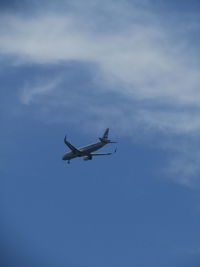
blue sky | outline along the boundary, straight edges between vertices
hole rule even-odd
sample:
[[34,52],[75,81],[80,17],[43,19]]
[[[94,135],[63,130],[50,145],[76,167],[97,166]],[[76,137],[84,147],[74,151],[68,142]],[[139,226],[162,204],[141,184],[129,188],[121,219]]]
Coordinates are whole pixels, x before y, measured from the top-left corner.
[[[148,0],[118,1],[81,0],[71,1],[6,1],[0,3],[0,120],[1,124],[0,153],[0,176],[1,200],[0,204],[1,266],[16,267],[26,266],[35,267],[39,266],[110,267],[174,267],[200,266],[200,236],[199,232],[200,218],[200,164],[199,140],[200,124],[200,77],[199,52],[200,8],[199,1],[152,1]],[[110,157],[99,157],[85,163],[82,159],[74,159],[69,166],[60,159],[67,149],[63,142],[65,133],[75,146],[82,146],[97,140],[109,126],[111,139],[118,141],[116,154]],[[114,151],[115,145],[104,147],[105,152]]]

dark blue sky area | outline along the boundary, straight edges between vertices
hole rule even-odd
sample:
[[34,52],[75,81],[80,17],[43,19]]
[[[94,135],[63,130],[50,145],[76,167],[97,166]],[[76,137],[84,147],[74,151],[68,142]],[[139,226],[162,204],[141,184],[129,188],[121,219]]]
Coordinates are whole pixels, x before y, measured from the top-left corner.
[[[60,159],[65,150],[62,140],[65,127],[44,125],[40,123],[26,121],[22,123],[16,120],[12,126],[12,130],[0,141],[4,152],[4,169],[1,173],[2,200],[1,211],[3,219],[1,223],[2,235],[2,245],[5,251],[3,258],[4,262],[10,262],[10,266],[18,266],[15,262],[31,266],[63,266],[115,266],[131,266],[133,262],[138,266],[151,266],[156,265],[169,266],[185,266],[180,264],[191,259],[192,253],[187,249],[198,246],[199,234],[198,236],[199,220],[195,210],[197,196],[186,189],[163,181],[158,175],[152,174],[152,169],[161,164],[164,156],[156,150],[130,144],[129,140],[120,140],[118,153],[111,158],[95,159],[91,162],[84,162],[78,159],[67,165]],[[70,131],[71,139],[76,140],[75,144],[83,144],[88,141],[75,132]],[[10,253],[15,253],[11,259]],[[167,262],[163,261],[167,257]],[[9,148],[8,152],[5,148]]]

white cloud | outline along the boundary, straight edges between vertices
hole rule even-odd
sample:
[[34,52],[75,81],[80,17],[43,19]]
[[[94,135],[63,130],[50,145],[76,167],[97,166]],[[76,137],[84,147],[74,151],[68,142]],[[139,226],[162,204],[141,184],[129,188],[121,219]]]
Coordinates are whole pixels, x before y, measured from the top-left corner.
[[[50,15],[27,19],[10,16],[6,16],[1,19],[1,24],[4,25],[4,30],[1,30],[0,35],[1,40],[0,49],[2,53],[13,54],[18,56],[18,60],[22,62],[49,63],[72,60],[95,62],[99,66],[104,73],[104,79],[111,80],[115,80],[116,84],[120,81],[122,88],[116,86],[115,90],[129,98],[141,100],[148,99],[152,101],[156,104],[156,101],[168,103],[175,106],[181,106],[187,109],[185,113],[174,112],[173,117],[170,111],[163,113],[153,115],[152,111],[146,110],[145,122],[159,127],[159,120],[161,124],[160,127],[165,127],[173,131],[198,130],[200,125],[197,122],[191,123],[191,117],[194,115],[190,112],[191,106],[195,106],[199,108],[200,98],[200,68],[192,64],[192,62],[183,51],[179,52],[179,45],[173,43],[169,40],[170,36],[162,28],[157,25],[149,25],[131,24],[128,29],[117,33],[103,34],[94,33],[81,26],[79,20],[73,16],[69,17]],[[37,92],[31,88],[31,92]],[[177,120],[178,124],[173,123]]]
[[[140,7],[136,0],[134,7],[129,8],[127,0],[122,6],[119,2],[104,3],[101,9],[98,1],[87,1],[86,5],[81,4],[81,1],[77,1],[71,7],[70,12],[58,11],[54,13],[47,8],[44,12],[40,11],[37,15],[22,18],[18,15],[5,15],[0,18],[1,27],[0,32],[0,54],[17,56],[17,64],[35,63],[44,64],[53,64],[73,60],[84,62],[92,62],[99,67],[101,79],[100,83],[105,85],[105,89],[95,89],[94,95],[101,99],[108,93],[113,93],[121,96],[122,101],[116,101],[114,105],[109,101],[105,103],[96,101],[93,97],[85,98],[85,91],[76,92],[69,89],[60,89],[60,78],[41,82],[33,86],[26,85],[21,92],[21,100],[23,104],[41,103],[47,105],[57,106],[69,112],[76,106],[81,113],[77,112],[77,116],[98,117],[103,124],[115,122],[116,129],[124,128],[124,133],[130,133],[138,127],[144,127],[149,130],[166,132],[172,134],[198,134],[200,127],[199,117],[200,113],[200,67],[196,62],[197,55],[187,52],[192,50],[187,38],[192,30],[198,29],[199,22],[194,20],[188,21],[187,26],[188,33],[182,34],[182,28],[180,28],[181,35],[177,34],[179,29],[179,24],[169,30],[159,17],[148,10]],[[177,161],[170,169],[178,170],[181,164]],[[197,172],[188,164],[189,171],[188,176],[192,175]],[[47,97],[51,97],[51,102],[47,101]]]
[[47,81],[49,82],[46,81],[41,84],[41,80],[40,83],[35,85],[36,86],[31,85],[31,86],[27,84],[23,89],[21,92],[20,97],[22,103],[26,105],[28,105],[32,103],[36,99],[40,97],[41,96],[49,95],[59,84],[62,81],[59,79],[54,79],[56,80]]
[[[200,167],[199,163],[200,159],[200,153],[198,149],[198,143],[193,140],[191,140],[187,144],[187,140],[182,139],[183,143],[181,145],[177,140],[177,142],[180,146],[179,148],[177,145],[170,151],[172,151],[171,156],[167,164],[165,169],[165,173],[166,173],[168,178],[171,177],[172,181],[182,185],[187,186],[191,188],[195,188],[200,186],[199,173],[200,175]],[[195,142],[197,146],[195,148],[194,144]]]
[[98,34],[88,30],[80,24],[82,21],[72,15],[68,17],[55,15],[40,16],[35,18],[25,19],[16,16],[4,16],[1,20],[1,25],[5,25],[0,33],[1,42],[0,47],[1,53],[17,55],[19,60],[26,62],[47,63],[52,63],[69,60],[89,61],[94,62],[99,65],[107,77],[111,77],[117,81],[121,81],[124,85],[120,93],[128,94],[130,97],[142,99],[159,99],[172,102],[176,105],[195,105],[199,106],[200,94],[199,88],[200,82],[200,68],[193,65],[191,60],[187,57],[186,50],[180,50],[179,41],[170,40],[169,33],[164,29],[153,23],[148,25],[144,25],[136,23],[130,24],[127,29],[107,34],[102,33]]

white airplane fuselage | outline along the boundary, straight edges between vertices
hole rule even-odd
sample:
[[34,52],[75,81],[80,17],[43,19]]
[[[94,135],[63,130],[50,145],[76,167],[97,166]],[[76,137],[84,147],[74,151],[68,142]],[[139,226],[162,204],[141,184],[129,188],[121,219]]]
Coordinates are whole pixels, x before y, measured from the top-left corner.
[[65,155],[61,158],[64,160],[69,160],[77,157],[88,156],[93,152],[98,150],[107,144],[107,143],[102,142],[98,142],[98,143],[93,144],[85,146],[86,147],[82,147],[78,149],[81,153],[75,152],[74,151],[64,154]]
[[104,133],[102,137],[99,138],[100,142],[99,142],[92,144],[79,148],[77,148],[70,143],[65,136],[64,141],[65,145],[72,151],[63,155],[65,156],[62,157],[63,160],[68,161],[69,164],[70,162],[70,160],[77,157],[84,157],[84,160],[93,160],[91,159],[95,156],[101,156],[110,155],[113,153],[91,153],[98,150],[107,144],[113,143],[117,143],[115,142],[113,142],[108,139],[109,128],[107,128]]

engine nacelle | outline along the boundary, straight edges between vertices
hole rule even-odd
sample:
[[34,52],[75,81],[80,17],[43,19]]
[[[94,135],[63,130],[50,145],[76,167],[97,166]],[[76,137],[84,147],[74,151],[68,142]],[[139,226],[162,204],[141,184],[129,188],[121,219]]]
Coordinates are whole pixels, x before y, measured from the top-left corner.
[[83,158],[86,162],[88,160],[92,160],[92,156],[86,156]]

